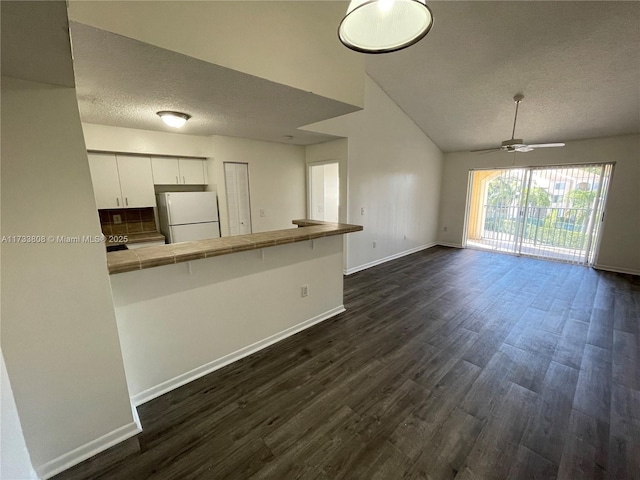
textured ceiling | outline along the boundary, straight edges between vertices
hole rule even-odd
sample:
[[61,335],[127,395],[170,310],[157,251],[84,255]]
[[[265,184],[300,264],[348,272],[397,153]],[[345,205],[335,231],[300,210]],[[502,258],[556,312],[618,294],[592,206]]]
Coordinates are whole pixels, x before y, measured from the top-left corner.
[[[224,135],[303,145],[322,142],[336,137],[298,130],[297,127],[358,110],[354,106],[206,62],[178,53],[72,21],[71,28],[79,108],[83,122],[194,135]],[[155,113],[161,110],[173,110],[188,113],[193,117],[178,131],[165,125]]]
[[366,71],[443,151],[457,151],[492,147],[511,137],[514,109],[512,98],[517,92],[526,95],[519,111],[516,136],[530,143],[556,142],[640,132],[640,2],[457,2],[428,2],[434,14],[434,27],[424,40],[406,50],[386,55],[367,56]]

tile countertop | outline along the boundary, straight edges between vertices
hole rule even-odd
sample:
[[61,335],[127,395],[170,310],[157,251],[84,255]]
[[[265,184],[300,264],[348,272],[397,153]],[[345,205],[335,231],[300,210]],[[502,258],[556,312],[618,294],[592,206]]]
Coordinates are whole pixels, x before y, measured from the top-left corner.
[[280,230],[251,234],[156,246],[144,247],[133,250],[116,251],[107,253],[107,266],[110,274],[121,273],[160,266],[227,254],[308,240],[323,237],[351,233],[364,230],[362,226],[357,225],[333,223],[308,220],[295,220],[291,222],[301,228]]

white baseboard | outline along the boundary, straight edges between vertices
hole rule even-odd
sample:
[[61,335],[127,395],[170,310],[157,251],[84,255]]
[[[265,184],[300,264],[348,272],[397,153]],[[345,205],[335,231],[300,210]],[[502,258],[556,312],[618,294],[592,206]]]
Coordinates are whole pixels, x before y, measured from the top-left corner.
[[119,443],[138,434],[142,431],[134,421],[130,423],[112,431],[73,450],[36,468],[37,473],[41,479],[45,480],[52,477],[65,470]]
[[448,247],[457,248],[464,248],[462,244],[453,243],[445,242],[437,242],[437,245]]
[[611,266],[597,264],[592,267],[598,270],[603,270],[618,273],[635,275],[640,276],[640,270]]
[[345,311],[344,304],[268,337],[208,363],[184,373],[148,389],[135,395],[131,399],[133,404],[137,406],[147,402],[179,387],[232,363],[267,347],[299,332]]
[[358,272],[381,264],[399,258],[430,248],[438,244],[435,242],[433,242],[428,244],[417,247],[377,260],[359,266],[344,270],[344,275],[350,275]]

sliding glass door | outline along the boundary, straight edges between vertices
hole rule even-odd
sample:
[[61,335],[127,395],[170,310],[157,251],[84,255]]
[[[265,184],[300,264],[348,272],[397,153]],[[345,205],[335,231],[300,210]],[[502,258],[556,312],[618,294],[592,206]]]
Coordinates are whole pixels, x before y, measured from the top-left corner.
[[470,172],[470,190],[466,230],[466,245],[470,247],[552,259],[581,264],[592,264],[594,260],[612,168],[610,164],[538,167],[491,170],[476,170]]

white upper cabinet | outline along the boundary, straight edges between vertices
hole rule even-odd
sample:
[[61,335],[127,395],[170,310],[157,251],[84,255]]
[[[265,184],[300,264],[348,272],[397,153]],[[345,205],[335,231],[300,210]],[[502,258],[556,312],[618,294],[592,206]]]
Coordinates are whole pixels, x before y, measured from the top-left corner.
[[157,185],[173,185],[181,183],[179,179],[180,172],[179,171],[178,159],[174,158],[158,157],[152,157],[153,182]]
[[151,161],[150,157],[129,156],[117,155],[117,160],[121,190],[125,208],[135,208],[155,206],[156,204],[155,193],[152,172]]
[[101,154],[89,153],[88,157],[94,192],[98,209],[155,207],[155,197],[150,157],[125,156],[110,154]]
[[90,153],[88,155],[90,170],[94,191],[96,201],[98,209],[124,208],[124,203],[122,197],[116,156],[112,154],[96,154]]
[[206,161],[198,159],[190,159],[159,157],[152,157],[152,164],[154,184],[159,185],[207,185],[206,165]]
[[191,185],[202,185],[207,184],[205,173],[206,162],[201,160],[193,159],[178,159],[180,175],[182,182],[182,184]]

